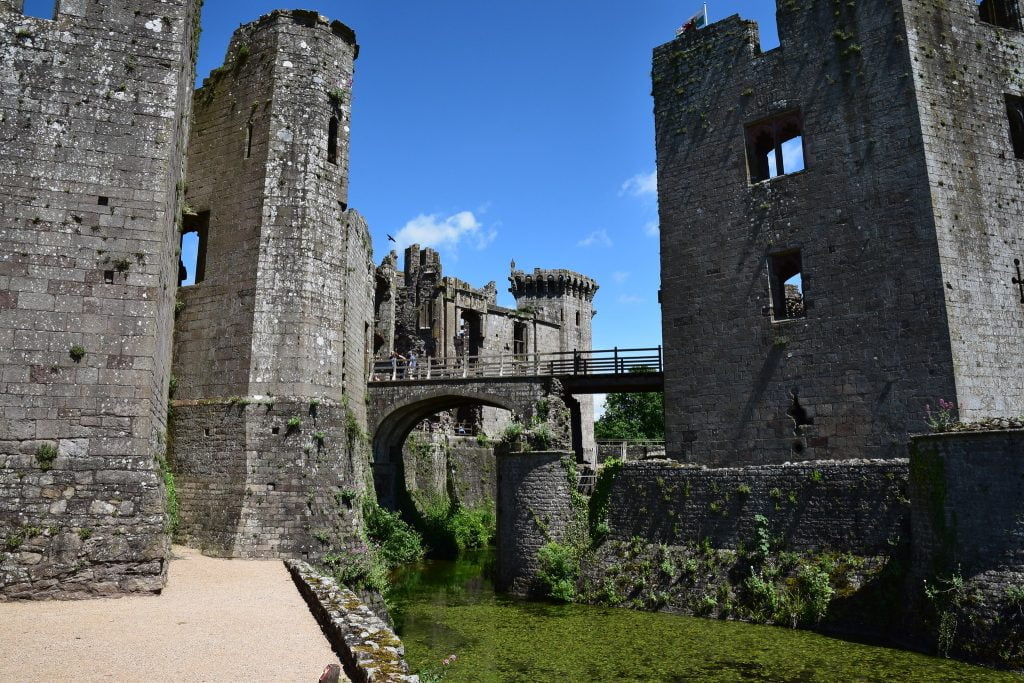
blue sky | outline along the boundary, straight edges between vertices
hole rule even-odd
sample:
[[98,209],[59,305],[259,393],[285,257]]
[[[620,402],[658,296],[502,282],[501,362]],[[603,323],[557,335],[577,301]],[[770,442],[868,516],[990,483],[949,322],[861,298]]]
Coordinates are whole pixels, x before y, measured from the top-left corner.
[[[431,2],[351,0],[344,2],[311,2],[307,7],[353,27],[361,47],[354,82],[349,204],[369,219],[378,264],[391,246],[385,234],[438,247],[446,272],[479,286],[497,280],[500,304],[514,305],[506,285],[510,259],[521,269],[566,267],[596,278],[601,286],[595,301],[594,348],[655,346],[661,343],[657,209],[653,175],[655,162],[650,73],[652,48],[673,38],[675,29],[702,6],[699,2],[576,0],[497,2],[442,0]],[[199,79],[222,62],[230,35],[236,27],[280,6],[280,2],[206,0],[199,57]],[[777,45],[773,3],[769,0],[725,0],[708,4],[710,22],[738,13],[760,23],[763,48]]]

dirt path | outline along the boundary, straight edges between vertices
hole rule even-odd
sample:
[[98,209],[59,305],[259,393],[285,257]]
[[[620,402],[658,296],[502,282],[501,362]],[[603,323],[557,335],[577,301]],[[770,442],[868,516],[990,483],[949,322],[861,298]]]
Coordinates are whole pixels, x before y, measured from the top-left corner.
[[160,596],[145,596],[66,602],[0,603],[0,681],[55,681],[316,681],[326,664],[338,661],[280,561],[223,560],[203,557],[196,551],[175,546],[167,587]]

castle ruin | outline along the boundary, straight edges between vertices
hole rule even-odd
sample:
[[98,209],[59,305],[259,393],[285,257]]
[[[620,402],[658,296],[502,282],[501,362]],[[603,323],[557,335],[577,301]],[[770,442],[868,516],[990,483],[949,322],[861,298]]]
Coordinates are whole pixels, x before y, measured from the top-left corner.
[[1016,69],[1024,43],[1016,2],[936,2],[869,0],[852,3],[778,1],[779,48],[761,53],[757,25],[733,16],[657,48],[653,68],[661,237],[667,451],[670,456],[708,465],[763,464],[822,459],[903,457],[908,433],[925,430],[926,404],[936,410],[938,398],[955,402],[964,419],[1024,414],[1024,294],[1019,285],[1024,246],[1021,225],[1024,81]]

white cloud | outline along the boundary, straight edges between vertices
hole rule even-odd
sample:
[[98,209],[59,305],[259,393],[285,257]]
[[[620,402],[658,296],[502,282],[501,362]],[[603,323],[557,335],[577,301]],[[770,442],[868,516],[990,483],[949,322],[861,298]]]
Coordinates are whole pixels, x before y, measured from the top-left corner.
[[577,243],[577,246],[588,247],[598,246],[607,248],[612,246],[612,241],[608,235],[606,230],[602,229],[591,233],[585,238]]
[[655,220],[645,222],[644,231],[646,235],[654,237],[659,236],[660,230],[659,222]]
[[625,181],[621,186],[620,195],[628,194],[635,196],[652,196],[656,195],[657,189],[657,178],[656,169],[648,173],[641,173],[634,176]]
[[467,242],[477,249],[483,249],[495,239],[497,232],[494,228],[487,228],[469,211],[462,211],[443,219],[439,214],[426,215],[422,214],[407,222],[395,235],[397,247],[401,249],[413,244],[418,244],[422,247],[449,248],[453,250],[461,243]]
[[611,275],[614,281],[619,284],[623,283],[627,280],[630,275],[629,272],[620,271],[616,271]]
[[624,304],[637,304],[645,302],[645,299],[641,297],[633,295],[627,295],[623,294],[618,297],[618,302]]

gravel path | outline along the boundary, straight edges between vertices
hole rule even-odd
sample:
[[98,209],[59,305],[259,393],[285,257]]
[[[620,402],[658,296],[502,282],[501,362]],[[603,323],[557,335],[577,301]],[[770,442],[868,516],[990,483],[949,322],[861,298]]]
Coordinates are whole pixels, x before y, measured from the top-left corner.
[[316,681],[326,665],[338,661],[287,572],[281,561],[224,560],[204,557],[192,549],[174,547],[168,585],[161,595],[63,602],[30,602],[0,603],[0,681],[266,681]]

